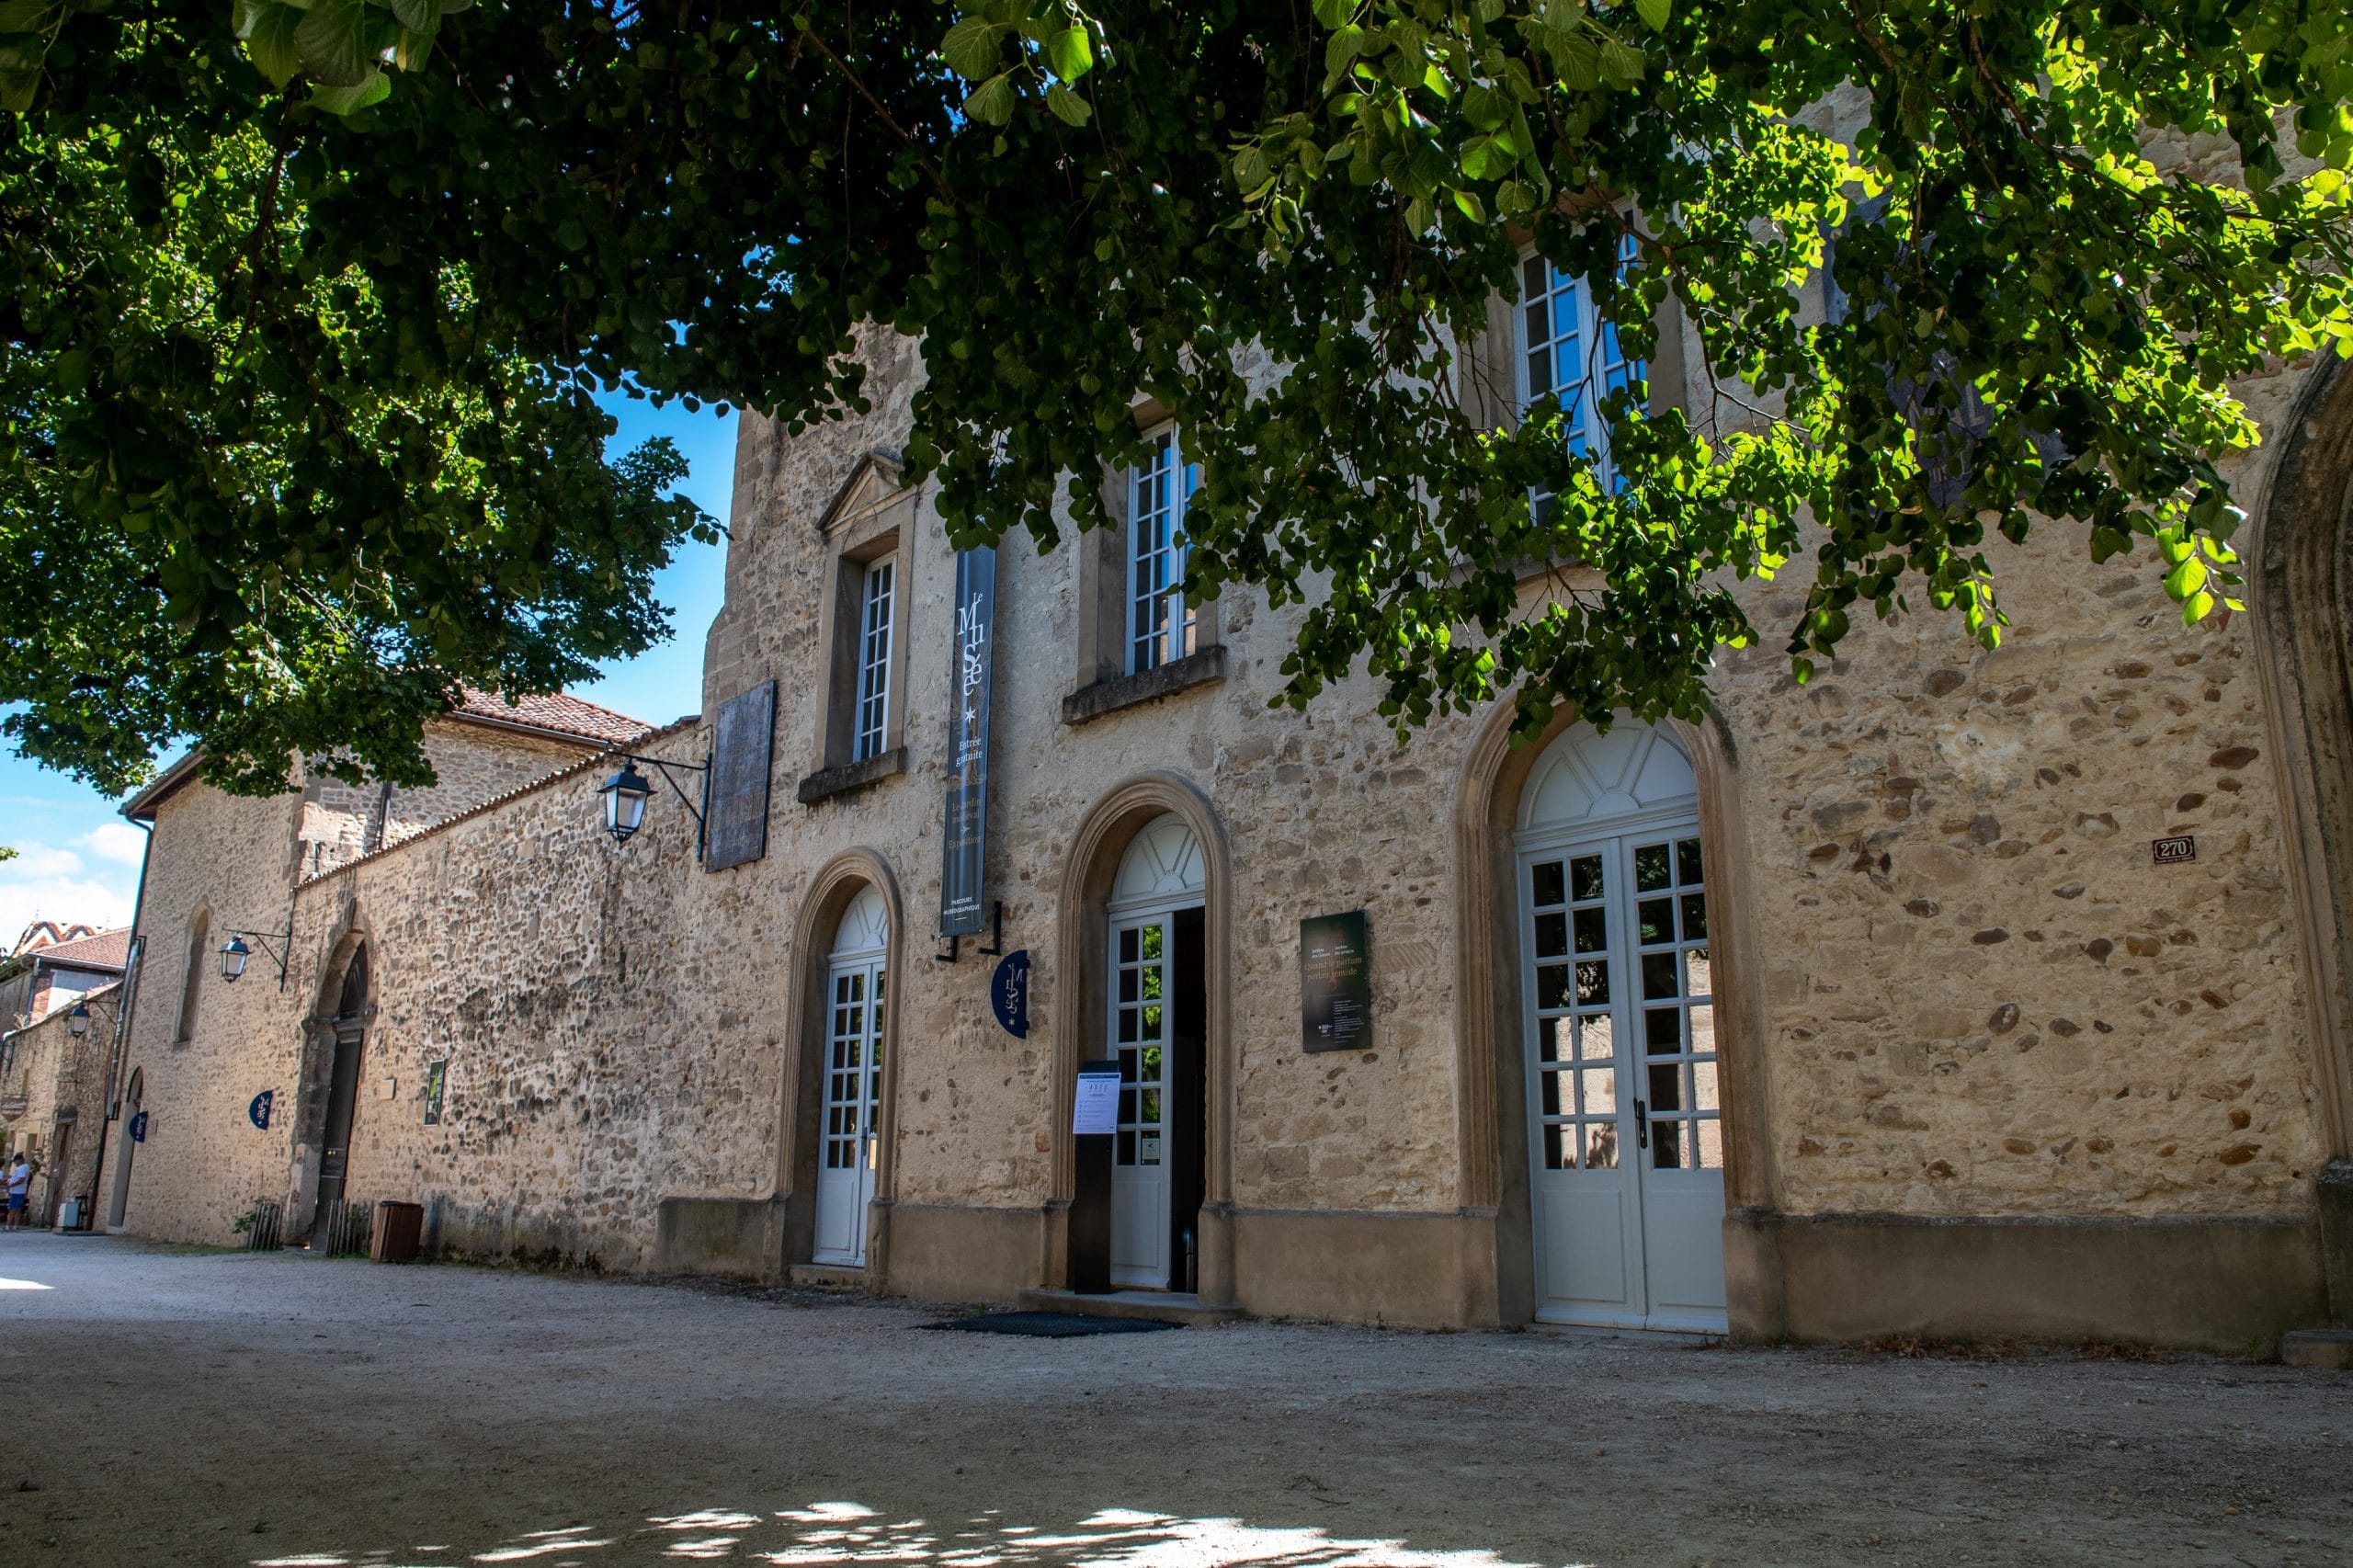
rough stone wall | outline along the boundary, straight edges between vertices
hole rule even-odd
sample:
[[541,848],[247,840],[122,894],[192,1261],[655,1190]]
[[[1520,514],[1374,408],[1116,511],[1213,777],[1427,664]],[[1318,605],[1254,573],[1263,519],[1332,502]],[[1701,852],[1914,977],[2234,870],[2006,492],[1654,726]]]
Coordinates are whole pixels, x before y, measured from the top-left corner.
[[[199,783],[182,788],[158,803],[141,919],[149,944],[132,1017],[127,1073],[141,1072],[149,1135],[138,1150],[123,1224],[135,1234],[222,1244],[233,1241],[233,1221],[257,1199],[283,1199],[290,1152],[287,1093],[299,1068],[302,1043],[294,978],[280,994],[274,962],[256,946],[245,975],[233,985],[221,980],[213,957],[233,928],[283,931],[290,903],[289,850],[301,820],[301,801],[293,794],[266,799],[230,797]],[[204,949],[192,956],[198,968],[194,1025],[188,1041],[175,1038],[198,912],[208,915]],[[278,1092],[269,1130],[256,1129],[248,1119],[248,1104],[264,1089]],[[119,1156],[123,1124],[111,1126],[109,1165]]]
[[[114,1008],[120,999],[119,987],[91,993],[91,1017],[87,1033],[77,1040],[71,1033],[66,1008],[10,1035],[6,1093],[25,1097],[25,1109],[0,1131],[0,1155],[12,1155],[33,1142],[42,1167],[31,1188],[31,1212],[38,1221],[55,1218],[59,1203],[69,1197],[92,1195],[105,1119],[106,1067],[114,1039]],[[57,1117],[69,1110],[74,1117],[63,1162],[57,1156]]]
[[501,794],[505,794],[569,767],[602,748],[587,744],[569,744],[474,724],[446,722],[429,728],[423,747],[437,774],[434,785],[394,790],[387,815],[383,844],[394,844]]
[[[1220,608],[1228,681],[1068,727],[1059,703],[1073,687],[1079,573],[1074,549],[1041,557],[1012,540],[999,552],[992,733],[991,896],[1004,897],[1006,943],[1032,952],[1031,1034],[1016,1041],[989,1016],[986,961],[931,962],[938,901],[953,555],[926,502],[901,561],[911,666],[893,679],[904,700],[909,772],[806,807],[791,798],[824,696],[815,609],[832,568],[818,520],[866,451],[899,446],[918,368],[898,345],[869,381],[876,413],[788,439],[748,415],[741,430],[728,604],[711,634],[705,710],[756,681],[780,676],[775,797],[767,859],[710,881],[711,916],[755,902],[779,915],[797,909],[813,873],[852,846],[873,847],[892,869],[905,901],[909,952],[900,960],[896,1195],[903,1202],[1029,1207],[1049,1196],[1054,1013],[1071,960],[1056,949],[1056,907],[1067,849],[1091,808],[1116,780],[1151,769],[1181,773],[1211,792],[1232,843],[1235,873],[1237,1097],[1245,1113],[1235,1138],[1237,1200],[1248,1206],[1426,1210],[1454,1207],[1452,1009],[1447,826],[1461,733],[1441,725],[1399,751],[1361,681],[1341,687],[1307,716],[1266,710],[1291,629],[1233,597]],[[1304,1059],[1298,1049],[1296,923],[1308,915],[1367,908],[1380,958],[1374,1051]],[[780,983],[745,1004],[780,1006]],[[830,930],[801,938],[829,946]]]
[[301,780],[302,813],[296,844],[296,876],[316,877],[568,766],[598,749],[586,744],[569,744],[479,724],[446,721],[427,727],[421,747],[437,774],[434,784],[416,789],[396,789],[375,783],[354,785],[324,777]]
[[[570,1254],[623,1268],[646,1262],[662,1196],[764,1197],[775,1184],[777,1114],[801,1029],[787,1010],[793,965],[833,933],[794,927],[814,877],[853,847],[890,866],[906,914],[895,970],[896,1195],[901,1203],[1031,1208],[1050,1192],[1055,1012],[1074,956],[1057,949],[1055,903],[1083,819],[1118,780],[1149,770],[1181,774],[1211,796],[1233,852],[1234,1197],[1245,1209],[1450,1212],[1457,1205],[1457,875],[1450,835],[1469,726],[1440,722],[1398,747],[1362,680],[1336,687],[1306,716],[1267,709],[1296,623],[1233,594],[1218,608],[1227,680],[1068,727],[1081,574],[1074,552],[1001,551],[989,878],[1012,946],[1033,953],[1032,1034],[1015,1041],[988,1017],[985,962],[934,963],[953,559],[926,502],[901,554],[908,771],[806,806],[793,798],[825,687],[817,607],[835,570],[817,521],[865,452],[901,441],[917,368],[904,345],[876,345],[875,412],[792,438],[745,418],[726,607],[709,637],[705,710],[767,678],[780,682],[767,857],[722,874],[694,865],[690,825],[665,795],[631,846],[607,844],[586,770],[307,884],[296,899],[296,963],[283,1001],[265,983],[210,990],[195,1043],[166,1049],[186,912],[210,899],[217,929],[284,903],[249,847],[271,807],[188,790],[164,806],[150,903],[155,960],[140,1032],[155,1124],[132,1191],[134,1230],[214,1240],[251,1196],[298,1189],[304,1159],[290,1104],[316,1093],[322,1061],[301,1021],[327,1010],[354,933],[369,943],[374,991],[348,1193],[431,1204],[437,1240],[463,1251]],[[2279,816],[2245,618],[2185,631],[2144,562],[2094,568],[2057,528],[1999,561],[2014,627],[1992,655],[1938,616],[1859,631],[1840,661],[1802,689],[1770,654],[1726,655],[1716,682],[1752,889],[1768,1109],[1780,1206],[1793,1212],[2023,1215],[2304,1212],[2317,1147]],[[1377,956],[1373,1051],[1309,1058],[1297,1044],[1297,921],[1365,907]],[[1745,589],[1760,626],[1785,625],[1801,594],[1797,574]],[[285,1122],[265,1135],[243,1124],[251,1094],[278,1086]],[[2195,832],[2193,865],[2152,867],[2150,838]],[[422,1124],[426,1068],[449,1063],[442,1125]],[[669,756],[699,761],[709,732],[692,726],[655,743]],[[2248,389],[2274,426],[2295,376]]]
[[[318,912],[328,901],[294,884],[330,849],[348,864],[387,819],[397,840],[586,757],[592,751],[472,725],[440,724],[428,731],[426,748],[440,777],[427,790],[395,791],[386,813],[381,790],[313,779],[301,792],[263,799],[231,797],[195,781],[159,803],[142,921],[151,944],[126,1071],[141,1070],[150,1137],[139,1152],[124,1223],[133,1233],[185,1241],[226,1242],[231,1222],[258,1198],[284,1201],[307,1192],[303,1173],[315,1168],[316,1095],[308,1092],[328,1059],[311,1019],[334,1012],[342,974]],[[233,929],[285,930],[290,908],[294,935],[285,987],[258,941],[244,979],[233,985],[220,980],[212,956]],[[175,1038],[197,912],[208,914],[205,950],[198,956],[196,1028],[186,1043]],[[274,1093],[270,1127],[254,1128],[247,1113],[255,1095]]]
[[[304,887],[301,918],[324,995],[335,988],[354,937],[367,943],[372,1011],[366,1030],[347,1194],[357,1200],[397,1199],[427,1204],[432,1243],[470,1255],[562,1256],[623,1268],[645,1265],[655,1200],[680,1189],[756,1196],[769,1181],[756,1155],[773,1127],[777,1045],[759,1023],[715,1007],[701,975],[739,958],[727,948],[700,951],[677,928],[673,901],[695,872],[693,823],[679,811],[650,812],[648,827],[620,847],[601,832],[600,770],[593,767]],[[699,758],[699,733],[691,729],[648,748],[685,761]],[[428,1067],[447,1063],[439,1124],[425,1123]]]
[[[1839,664],[1801,690],[1774,654],[1726,655],[1716,690],[1733,748],[1761,929],[1771,1131],[1786,1209],[1949,1214],[2286,1213],[2305,1210],[2318,1149],[2276,796],[2245,618],[2186,631],[2144,560],[2091,567],[2073,535],[2053,526],[1998,562],[2013,628],[1990,655],[1938,615],[1858,631]],[[1229,681],[1073,729],[1058,722],[1077,613],[1073,551],[1040,560],[1014,543],[1001,553],[991,881],[1006,893],[1008,941],[1034,953],[1031,1041],[1017,1045],[989,1025],[976,972],[907,965],[901,996],[899,1196],[906,1201],[1033,1203],[1046,1189],[1047,1056],[1057,974],[1051,905],[1077,824],[1114,779],[1153,768],[1185,774],[1212,793],[1232,839],[1238,889],[1236,1199],[1245,1207],[1413,1209],[1449,1204],[1454,1173],[1451,812],[1465,730],[1441,723],[1397,749],[1358,682],[1298,716],[1266,710],[1294,623],[1229,597],[1222,608]],[[734,561],[708,699],[815,661],[813,602],[826,566],[814,523],[862,451],[903,437],[904,392],[883,381],[873,415],[789,440],[747,421],[739,471],[738,521],[761,530]],[[949,553],[926,508],[911,580],[910,773],[855,795],[799,808],[780,782],[770,859],[811,869],[853,843],[880,846],[901,878],[916,934],[936,907]],[[1380,973],[1376,1051],[1360,1059],[1306,1058],[1296,1045],[1296,920],[1358,905],[1370,910]],[[815,682],[787,683],[779,724],[780,767],[813,726]],[[1786,625],[1801,598],[1797,574],[1747,591],[1760,626]],[[2151,838],[2197,834],[2193,866],[2154,868]],[[2294,376],[2244,389],[2275,426]]]

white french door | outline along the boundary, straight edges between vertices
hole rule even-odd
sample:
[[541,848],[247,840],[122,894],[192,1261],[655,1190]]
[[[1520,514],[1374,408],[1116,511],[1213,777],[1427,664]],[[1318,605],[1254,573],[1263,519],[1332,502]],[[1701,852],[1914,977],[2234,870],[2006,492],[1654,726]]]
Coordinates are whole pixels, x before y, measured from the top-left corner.
[[1175,910],[1115,920],[1111,936],[1112,997],[1108,1051],[1120,1064],[1120,1105],[1112,1168],[1111,1278],[1114,1284],[1164,1288],[1169,1283],[1171,1223],[1168,1160],[1173,1151],[1170,1120],[1174,1107],[1169,1083]]
[[866,1261],[869,1205],[875,1195],[884,1049],[882,1024],[887,967],[885,957],[874,957],[829,964],[823,1118],[813,1260],[818,1263],[862,1267]]
[[1521,851],[1519,896],[1533,1223],[1540,1320],[1721,1331],[1725,1327],[1722,1146],[1705,879],[1697,821],[1684,819]]

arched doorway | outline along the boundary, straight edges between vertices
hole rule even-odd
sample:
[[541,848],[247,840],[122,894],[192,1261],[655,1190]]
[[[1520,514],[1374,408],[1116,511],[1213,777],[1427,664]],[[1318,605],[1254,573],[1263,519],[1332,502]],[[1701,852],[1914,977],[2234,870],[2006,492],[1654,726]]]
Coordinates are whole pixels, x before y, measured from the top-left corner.
[[1724,1330],[1724,1146],[1707,877],[1693,764],[1669,730],[1621,722],[1605,734],[1580,722],[1553,742],[1529,770],[1515,828],[1521,1023],[1536,1309],[1539,1320],[1636,1327]]
[[1199,1212],[1203,1199],[1206,1105],[1205,866],[1201,846],[1184,820],[1172,812],[1148,823],[1129,841],[1108,899],[1109,992],[1102,1058],[1120,1063],[1120,1109],[1113,1155],[1111,1207],[1111,1278],[1115,1285],[1191,1291],[1197,1285]]
[[2290,889],[2297,909],[2302,982],[2321,1133],[2327,1161],[2315,1178],[2322,1264],[2332,1324],[2353,1329],[2353,374],[2335,357],[2323,355],[2290,416],[2279,422],[2285,437],[2248,554],[2254,634],[2261,656],[2254,662],[2265,698],[2283,812]]
[[344,973],[336,1010],[330,1022],[334,1048],[315,1180],[315,1203],[310,1233],[310,1244],[315,1249],[324,1249],[336,1207],[344,1199],[362,1055],[369,981],[365,946],[356,949]]
[[119,1148],[106,1223],[109,1231],[124,1227],[134,1157],[144,1125],[141,1119],[143,1108],[143,1069],[133,1070],[121,1107]]
[[813,1262],[861,1268],[867,1261],[870,1211],[879,1176],[885,1058],[890,911],[882,893],[867,884],[851,900],[837,924],[826,962],[824,1049]]

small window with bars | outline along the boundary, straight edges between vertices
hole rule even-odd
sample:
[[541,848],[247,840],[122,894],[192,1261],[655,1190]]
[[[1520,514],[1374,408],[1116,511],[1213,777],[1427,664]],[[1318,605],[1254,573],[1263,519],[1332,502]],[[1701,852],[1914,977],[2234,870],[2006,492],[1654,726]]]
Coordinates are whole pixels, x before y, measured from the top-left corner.
[[[1523,410],[1546,395],[1557,396],[1563,412],[1567,443],[1573,454],[1592,460],[1604,488],[1617,490],[1623,483],[1609,459],[1608,426],[1600,406],[1613,393],[1632,387],[1639,397],[1648,378],[1646,363],[1627,357],[1615,325],[1598,313],[1585,278],[1562,273],[1540,254],[1524,258],[1518,314],[1518,392]],[[1637,257],[1636,243],[1630,234],[1620,241],[1619,271],[1621,278]],[[1550,494],[1535,497],[1540,512],[1549,509]]]
[[851,761],[864,761],[887,750],[891,693],[891,652],[895,585],[895,556],[885,556],[866,567],[859,594],[857,701]]
[[1128,647],[1127,674],[1142,673],[1196,652],[1197,619],[1183,593],[1186,551],[1183,528],[1187,503],[1198,482],[1198,466],[1184,461],[1176,431],[1168,428],[1155,437],[1152,458],[1131,472],[1127,564]]

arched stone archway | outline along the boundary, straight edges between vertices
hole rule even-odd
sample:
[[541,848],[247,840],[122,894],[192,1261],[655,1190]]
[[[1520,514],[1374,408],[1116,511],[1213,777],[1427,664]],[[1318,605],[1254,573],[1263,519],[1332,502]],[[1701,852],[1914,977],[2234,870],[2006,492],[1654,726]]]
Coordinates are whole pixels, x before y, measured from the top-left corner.
[[1228,1305],[1235,1301],[1233,1153],[1234,1060],[1231,1018],[1233,874],[1230,844],[1209,797],[1180,775],[1153,771],[1117,784],[1090,810],[1071,843],[1058,903],[1057,951],[1062,975],[1052,1018],[1055,1046],[1052,1177],[1039,1275],[1051,1287],[1069,1282],[1067,1212],[1075,1188],[1075,1145],[1070,1131],[1078,1065],[1099,1052],[1109,1007],[1109,924],[1115,882],[1137,835],[1164,818],[1176,817],[1199,847],[1201,893],[1203,992],[1202,1197],[1199,1212],[1197,1292],[1203,1304]]
[[2330,1317],[2337,1328],[2353,1327],[2353,374],[2335,357],[2323,357],[2285,426],[2285,446],[2256,517],[2250,586],[2261,679],[2282,802],[2291,896],[2297,911],[2317,1107],[2328,1161],[2315,1181]]
[[[1576,725],[1580,715],[1562,708],[1537,736],[1515,744],[1512,708],[1499,707],[1481,728],[1467,753],[1456,796],[1457,1049],[1458,1195],[1464,1216],[1488,1221],[1494,1243],[1485,1268],[1465,1267],[1463,1318],[1477,1324],[1529,1322],[1535,1311],[1527,1098],[1522,1071],[1519,918],[1515,840],[1522,795],[1549,748]],[[1735,1337],[1779,1338],[1784,1314],[1773,1240],[1777,1189],[1767,1113],[1766,1017],[1754,955],[1751,880],[1731,740],[1720,718],[1699,725],[1665,721],[1698,779],[1699,835],[1709,864],[1723,1110],[1726,1275],[1730,1327]]]
[[875,1123],[871,1198],[867,1204],[862,1267],[868,1289],[888,1288],[891,1227],[897,1181],[898,1028],[907,949],[904,906],[896,877],[879,852],[862,847],[843,852],[820,870],[804,896],[796,924],[788,1012],[797,1032],[781,1077],[778,1124],[776,1188],[781,1206],[780,1270],[809,1264],[816,1248],[820,1171],[824,1158],[828,1053],[832,1043],[830,979],[845,920],[868,915],[878,928],[871,940],[901,971],[898,981],[885,983],[871,1032],[884,1047]]

